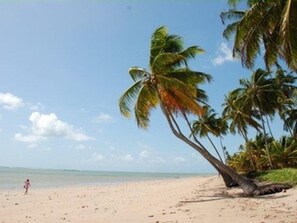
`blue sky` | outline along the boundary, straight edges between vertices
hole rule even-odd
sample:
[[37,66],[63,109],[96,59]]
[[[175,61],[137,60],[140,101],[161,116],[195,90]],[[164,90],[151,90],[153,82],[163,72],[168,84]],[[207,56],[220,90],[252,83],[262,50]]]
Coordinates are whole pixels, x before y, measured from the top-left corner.
[[[114,171],[179,172],[213,172],[212,167],[197,153],[172,135],[162,114],[157,109],[152,113],[150,126],[148,130],[139,129],[134,119],[127,119],[121,116],[118,107],[118,98],[132,83],[127,71],[132,65],[147,68],[151,33],[158,27],[164,25],[168,27],[170,33],[183,36],[185,46],[198,45],[207,52],[191,62],[192,69],[212,74],[214,81],[203,86],[209,96],[209,102],[219,114],[222,110],[221,105],[227,92],[237,87],[239,78],[248,77],[250,71],[242,68],[241,63],[231,57],[231,44],[222,37],[223,26],[219,16],[221,11],[228,9],[227,1],[190,0],[176,1],[126,1],[74,0],[4,1],[0,2],[0,126],[0,165],[21,167],[78,169]],[[230,153],[236,151],[242,139],[236,136],[229,136],[223,141]],[[211,147],[203,140],[211,151]]]

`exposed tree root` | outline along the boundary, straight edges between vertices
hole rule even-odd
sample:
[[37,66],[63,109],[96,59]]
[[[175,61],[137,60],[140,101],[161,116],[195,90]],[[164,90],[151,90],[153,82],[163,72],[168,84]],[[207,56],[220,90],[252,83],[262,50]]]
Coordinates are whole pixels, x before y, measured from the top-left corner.
[[260,186],[254,191],[253,196],[259,196],[271,194],[282,192],[284,192],[288,189],[292,188],[292,186],[287,184],[270,184],[268,185],[264,185]]

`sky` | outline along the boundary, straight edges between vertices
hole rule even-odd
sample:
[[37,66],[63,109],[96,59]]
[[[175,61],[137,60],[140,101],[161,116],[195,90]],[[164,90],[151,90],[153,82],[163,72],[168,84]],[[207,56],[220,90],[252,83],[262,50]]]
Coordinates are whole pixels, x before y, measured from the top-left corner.
[[[232,58],[232,43],[223,38],[222,33],[225,27],[220,20],[220,13],[228,9],[227,1],[191,0],[138,1],[134,0],[113,1],[103,0],[0,0],[0,154],[0,166],[63,169],[113,171],[207,173],[215,170],[195,151],[173,136],[165,119],[159,109],[152,111],[150,127],[146,130],[138,128],[135,119],[127,119],[121,115],[118,106],[119,97],[133,82],[128,73],[128,69],[133,66],[148,68],[148,60],[151,35],[156,28],[166,25],[170,34],[177,34],[183,38],[185,47],[198,45],[206,51],[190,63],[192,69],[204,72],[212,75],[214,81],[201,87],[209,95],[209,103],[220,115],[225,94],[239,86],[239,78],[248,78],[251,72],[241,67],[241,62]],[[243,141],[241,137],[231,135],[224,138],[224,144],[231,154],[237,151],[239,144]],[[207,140],[202,139],[209,151],[214,152]],[[219,141],[214,138],[214,142],[219,146]]]

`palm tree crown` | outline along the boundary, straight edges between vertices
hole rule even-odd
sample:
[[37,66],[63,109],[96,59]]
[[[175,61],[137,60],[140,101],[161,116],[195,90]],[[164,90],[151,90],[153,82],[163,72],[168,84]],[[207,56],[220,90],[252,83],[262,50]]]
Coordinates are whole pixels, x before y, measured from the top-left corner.
[[297,71],[297,0],[247,0],[248,9],[242,11],[235,8],[240,0],[229,0],[229,3],[233,8],[226,12],[221,13],[221,17],[223,22],[227,20],[232,21],[227,27],[224,32],[223,35],[228,38],[235,32],[235,35],[233,53],[241,58],[243,65],[249,68],[253,66],[256,56],[260,52],[261,46],[264,46],[265,51],[264,56],[265,63],[268,68],[277,63],[278,58],[284,59],[290,69]]
[[199,89],[197,85],[211,80],[211,76],[203,73],[191,70],[187,65],[187,61],[203,51],[199,46],[192,46],[185,49],[184,50],[181,37],[174,35],[169,35],[166,27],[162,26],[155,31],[152,35],[149,62],[149,67],[150,71],[137,67],[133,67],[129,69],[129,74],[135,83],[120,97],[119,104],[121,113],[126,116],[130,116],[132,103],[134,103],[134,110],[137,123],[139,127],[146,128],[149,122],[150,111],[161,103],[169,112],[177,114],[180,113],[184,114],[189,113],[198,115],[202,114],[203,108],[197,101],[205,101],[207,98],[203,90]]

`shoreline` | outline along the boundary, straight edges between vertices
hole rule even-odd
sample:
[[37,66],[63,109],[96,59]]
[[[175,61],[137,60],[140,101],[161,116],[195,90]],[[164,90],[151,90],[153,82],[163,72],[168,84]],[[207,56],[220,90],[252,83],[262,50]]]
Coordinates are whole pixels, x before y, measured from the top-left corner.
[[177,222],[181,223],[200,222],[239,222],[243,223],[256,222],[273,222],[297,223],[297,192],[296,187],[285,192],[256,198],[248,198],[240,197],[241,189],[225,189],[222,179],[216,176],[199,177],[133,182],[127,182],[116,185],[84,186],[79,187],[47,188],[38,189],[30,188],[29,195],[24,195],[23,190],[15,191],[0,190],[0,209],[1,223],[30,222],[38,222],[49,223],[53,222],[94,223],[120,223],[124,222],[139,223],[146,222],[150,223]]
[[216,173],[181,173],[135,172],[106,171],[81,170],[77,170],[43,169],[14,168],[4,167],[0,167],[0,190],[17,190],[22,189],[22,183],[24,180],[29,178],[35,189],[44,188],[49,188],[51,189],[67,187],[74,187],[95,186],[119,184],[127,182],[133,182],[157,180],[180,178],[202,176],[214,176]]

